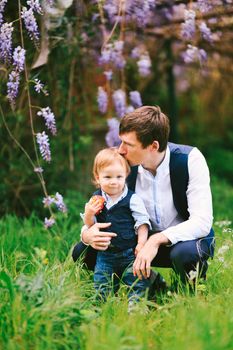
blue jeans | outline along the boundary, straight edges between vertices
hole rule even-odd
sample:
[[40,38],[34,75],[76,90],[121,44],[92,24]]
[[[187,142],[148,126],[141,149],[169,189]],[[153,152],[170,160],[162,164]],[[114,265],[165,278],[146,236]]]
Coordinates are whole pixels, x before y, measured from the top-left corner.
[[136,300],[140,297],[144,296],[146,290],[150,285],[149,279],[144,279],[140,280],[135,276],[133,274],[132,266],[135,259],[134,248],[130,248],[125,250],[117,252],[105,251],[99,251],[97,254],[97,258],[94,273],[94,282],[95,288],[99,293],[101,297],[105,300],[107,296],[112,292],[116,293],[119,288],[120,278],[129,288],[128,298]]

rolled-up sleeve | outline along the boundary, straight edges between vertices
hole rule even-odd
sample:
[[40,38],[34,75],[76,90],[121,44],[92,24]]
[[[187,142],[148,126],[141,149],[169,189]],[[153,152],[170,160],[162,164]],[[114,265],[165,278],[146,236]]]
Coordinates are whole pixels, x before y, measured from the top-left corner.
[[148,214],[142,199],[136,194],[133,194],[130,200],[130,208],[132,212],[132,215],[135,221],[135,226],[134,226],[137,233],[137,228],[143,224],[147,224],[150,230],[151,229],[152,229],[149,217],[149,214]]

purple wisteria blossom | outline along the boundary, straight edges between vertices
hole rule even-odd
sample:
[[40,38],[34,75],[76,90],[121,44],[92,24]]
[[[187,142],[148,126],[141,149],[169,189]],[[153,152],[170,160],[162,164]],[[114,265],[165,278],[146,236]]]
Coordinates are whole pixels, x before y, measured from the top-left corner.
[[205,40],[211,43],[213,42],[213,37],[210,29],[206,24],[205,22],[201,22],[199,26],[200,31],[203,38]]
[[196,15],[195,11],[191,10],[185,10],[184,12],[184,16],[185,22],[181,24],[182,29],[181,30],[181,35],[183,39],[188,40],[192,40],[195,34],[195,19]]
[[45,3],[49,6],[53,6],[54,5],[54,1],[56,0],[45,0]]
[[140,93],[137,91],[132,91],[128,94],[130,95],[130,100],[133,106],[133,107],[137,108],[141,106],[142,106],[142,102]]
[[107,44],[102,51],[99,59],[99,63],[101,64],[105,64],[112,63],[116,68],[121,69],[125,67],[126,62],[123,56],[123,52],[124,42],[119,40],[112,43]]
[[13,56],[13,64],[18,72],[22,72],[24,70],[25,56],[26,50],[24,49],[20,46],[18,46],[18,47],[14,49]]
[[183,58],[185,63],[190,63],[198,61],[201,63],[199,64],[205,63],[203,62],[207,60],[207,54],[205,50],[203,49],[199,49],[195,46],[190,45],[189,44],[187,49],[183,54]]
[[114,92],[112,96],[116,112],[117,116],[121,118],[125,113],[126,107],[126,96],[125,91],[121,90],[123,89],[119,89],[115,91]]
[[38,42],[39,38],[39,32],[38,27],[32,8],[28,9],[25,7],[23,7],[21,14],[22,17],[24,21],[25,26],[28,32],[30,38],[36,42]]
[[151,61],[148,53],[144,53],[137,62],[138,70],[139,74],[141,77],[145,77],[149,75],[150,75],[151,71],[150,72],[151,66]]
[[119,121],[115,118],[110,118],[112,119],[108,119],[107,122],[109,130],[106,135],[105,138],[106,143],[108,146],[109,147],[117,147],[120,145],[121,141],[119,137]]
[[108,96],[106,92],[102,87],[98,87],[98,97],[97,95],[98,107],[99,111],[104,114],[105,112],[106,114],[108,103]]
[[108,81],[112,80],[112,74],[113,74],[112,70],[107,70],[109,71],[104,71],[104,74],[107,80]]
[[156,2],[155,0],[143,0],[145,1],[139,0],[131,0],[126,2],[126,15],[127,13],[126,20],[129,21],[135,21],[135,22],[139,28],[143,28],[146,24],[150,22],[151,19],[153,14],[152,10],[155,8]]
[[124,42],[119,40],[113,43],[113,49],[111,55],[111,59],[113,63],[116,67],[117,68],[121,69],[125,67],[126,62],[123,56],[123,52]]
[[3,21],[3,14],[5,7],[5,6],[7,2],[7,0],[0,0],[0,27],[2,25]]
[[42,108],[41,111],[37,112],[38,117],[39,116],[42,116],[44,118],[46,127],[48,128],[53,135],[55,135],[57,131],[56,127],[56,123],[54,114],[51,110],[50,107],[45,107],[47,108]]
[[126,108],[125,114],[127,114],[133,112],[135,109],[132,105],[128,105]]
[[110,63],[111,59],[111,52],[112,44],[107,44],[103,50],[101,51],[101,55],[99,59],[99,63],[101,64],[105,64]]
[[198,10],[203,13],[209,12],[213,8],[213,4],[211,4],[211,1],[213,0],[197,0],[196,4],[195,5]]
[[55,219],[52,217],[48,219],[47,216],[44,221],[44,226],[47,230],[50,226],[51,228],[55,223]]
[[39,79],[35,79],[35,84],[34,88],[37,93],[41,93],[39,92],[43,91],[44,85]]
[[42,201],[44,205],[44,207],[48,208],[49,207],[54,203],[55,203],[55,199],[53,197],[49,196],[46,197],[42,199],[44,200]]
[[111,22],[115,21],[116,18],[115,18],[118,12],[119,4],[114,0],[109,0],[105,1],[105,2],[103,7],[106,12],[108,17],[110,21]]
[[43,131],[42,133],[37,133],[36,136],[37,144],[38,142],[40,152],[42,157],[45,161],[50,162],[51,160],[51,155],[49,143],[49,139],[47,134]]
[[56,205],[58,210],[64,213],[67,212],[67,208],[63,200],[63,196],[57,192],[54,198],[54,202]]
[[[139,28],[145,27],[146,24],[149,23],[152,18],[153,14],[153,9],[155,8],[156,4],[156,0],[127,0],[126,2],[125,0],[125,5],[126,21],[129,22],[134,21],[137,25]],[[113,23],[117,20],[121,21],[123,19],[120,17],[118,17],[118,13],[120,4],[120,2],[115,0],[105,0],[103,7],[105,12],[106,12],[110,22]]]
[[35,167],[34,170],[34,172],[39,174],[43,173],[43,168],[41,167]]
[[18,94],[19,87],[20,81],[20,72],[24,71],[25,53],[26,51],[22,48],[19,46],[14,50],[13,55],[13,66],[15,67],[14,71],[13,69],[9,75],[9,76],[7,84],[7,98],[8,98],[10,102],[13,108],[15,104],[15,100]]
[[42,14],[43,13],[39,0],[28,0],[27,3],[28,6],[35,12],[39,14]]
[[136,59],[140,57],[141,53],[141,49],[138,47],[136,47],[132,49],[131,53],[130,57],[131,55],[131,57]]
[[6,63],[10,62],[12,53],[12,36],[13,28],[12,23],[5,23],[1,26],[0,31],[0,59],[4,61]]
[[9,78],[7,84],[7,97],[9,100],[12,106],[13,107],[15,103],[15,100],[18,94],[20,80],[20,76],[19,72],[15,71],[13,71],[9,74]]

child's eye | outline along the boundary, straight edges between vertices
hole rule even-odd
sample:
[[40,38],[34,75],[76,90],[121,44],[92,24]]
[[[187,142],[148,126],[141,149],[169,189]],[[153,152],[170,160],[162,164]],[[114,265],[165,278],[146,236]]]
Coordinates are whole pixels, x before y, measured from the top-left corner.
[[116,177],[118,178],[122,178],[124,176],[120,175],[118,176]]

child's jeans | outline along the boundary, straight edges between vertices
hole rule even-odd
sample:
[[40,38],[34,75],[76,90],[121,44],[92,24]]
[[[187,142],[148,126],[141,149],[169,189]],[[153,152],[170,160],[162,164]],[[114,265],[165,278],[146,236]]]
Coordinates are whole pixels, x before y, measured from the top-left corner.
[[146,290],[150,284],[149,279],[145,279],[139,280],[138,277],[133,275],[132,265],[135,259],[134,248],[130,248],[125,250],[116,252],[110,251],[99,251],[97,255],[97,259],[95,268],[94,273],[94,282],[95,288],[99,293],[101,297],[105,300],[107,296],[112,292],[116,293],[119,288],[119,284],[120,280],[124,283],[129,287],[129,291],[128,295],[129,299],[137,301],[140,297],[144,296]]

